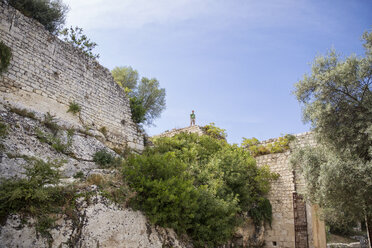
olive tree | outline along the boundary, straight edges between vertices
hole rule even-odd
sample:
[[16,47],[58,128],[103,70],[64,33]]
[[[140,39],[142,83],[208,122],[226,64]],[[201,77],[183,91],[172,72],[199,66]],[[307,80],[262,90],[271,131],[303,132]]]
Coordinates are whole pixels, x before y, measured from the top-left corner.
[[115,81],[117,83],[123,88],[129,97],[131,110],[132,114],[132,118],[136,123],[140,124],[140,123],[144,124],[151,125],[156,118],[160,117],[161,113],[165,108],[166,103],[165,100],[166,93],[164,88],[160,88],[159,81],[155,78],[148,79],[150,78],[142,77],[140,81],[138,72],[131,67],[116,67],[112,70],[112,74]]
[[344,59],[333,50],[326,55],[317,57],[312,66],[311,73],[305,76],[296,84],[294,93],[298,100],[302,104],[304,121],[310,123],[319,144],[318,148],[308,148],[299,150],[292,156],[292,162],[300,168],[307,180],[306,195],[308,199],[320,205],[324,210],[326,218],[330,221],[343,222],[346,218],[354,220],[361,220],[365,218],[370,237],[372,225],[372,129],[372,95],[371,91],[372,77],[372,32],[363,34],[365,52],[365,56],[361,57],[352,55]]

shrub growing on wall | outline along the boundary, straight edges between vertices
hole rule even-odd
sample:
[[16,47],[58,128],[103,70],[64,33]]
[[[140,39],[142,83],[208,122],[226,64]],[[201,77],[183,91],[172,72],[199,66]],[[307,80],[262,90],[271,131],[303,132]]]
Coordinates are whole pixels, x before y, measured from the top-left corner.
[[0,74],[6,71],[10,63],[10,62],[12,55],[11,49],[7,46],[1,41],[0,42]]
[[80,50],[82,52],[90,58],[94,59],[98,59],[100,55],[99,54],[95,54],[94,55],[93,50],[97,45],[97,43],[93,42],[84,34],[83,33],[83,29],[79,27],[71,27],[69,28],[65,28],[59,32],[60,37],[66,42],[69,43]]
[[207,135],[181,133],[173,137],[162,137],[154,140],[154,147],[147,148],[142,155],[133,155],[126,161],[124,172],[129,184],[137,193],[133,201],[134,206],[144,211],[153,223],[173,228],[179,233],[187,233],[194,241],[196,247],[215,247],[224,243],[231,238],[234,231],[241,221],[241,213],[248,213],[257,224],[263,221],[271,222],[271,205],[264,195],[269,191],[269,181],[275,177],[266,167],[258,168],[249,152],[235,145],[228,144],[224,139],[220,139]]
[[65,17],[68,10],[68,5],[63,4],[61,0],[6,0],[4,1],[21,12],[21,13],[38,21],[49,31],[55,35],[59,29],[65,22]]

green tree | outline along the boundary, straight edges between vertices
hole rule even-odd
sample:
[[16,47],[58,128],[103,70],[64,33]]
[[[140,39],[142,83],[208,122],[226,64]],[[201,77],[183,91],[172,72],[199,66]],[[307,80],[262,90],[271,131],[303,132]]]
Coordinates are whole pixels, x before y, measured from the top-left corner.
[[159,81],[155,78],[150,79],[143,77],[140,82],[137,88],[136,95],[137,93],[137,98],[143,100],[143,106],[146,112],[145,116],[146,124],[152,124],[153,120],[159,117],[161,113],[165,108],[166,103],[165,100],[166,93],[164,88],[160,88]]
[[21,12],[26,16],[33,18],[38,21],[49,31],[55,35],[61,27],[65,22],[65,17],[68,11],[68,5],[63,4],[61,0],[5,0],[5,2],[15,8]]
[[371,86],[372,81],[372,32],[362,35],[365,41],[364,46],[366,51],[364,58],[353,55],[343,59],[333,50],[326,55],[316,58],[310,75],[306,75],[296,84],[294,93],[299,101],[303,106],[303,115],[305,122],[310,122],[320,148],[309,148],[298,151],[294,154],[292,161],[294,165],[298,165],[303,172],[308,182],[306,189],[308,198],[325,209],[326,217],[329,221],[344,221],[346,216],[355,220],[361,220],[365,218],[369,228],[369,236],[371,236],[372,196],[372,100]]
[[63,40],[69,43],[80,50],[86,55],[91,58],[95,59],[99,58],[99,54],[95,54],[91,51],[98,45],[96,43],[91,41],[87,36],[83,34],[83,29],[78,27],[72,28],[74,27],[69,27],[71,28],[64,28],[63,30],[59,31],[59,34]]
[[126,88],[130,90],[134,90],[137,86],[139,78],[139,76],[138,71],[129,66],[124,66],[126,67],[115,67],[111,72],[116,83],[118,83],[121,87]]
[[243,220],[242,216],[250,215],[257,224],[271,221],[271,203],[264,197],[270,187],[270,180],[276,178],[275,174],[271,173],[268,167],[257,167],[255,161],[246,150],[235,145],[229,145],[224,139],[220,139],[207,135],[200,136],[196,134],[181,133],[171,137],[160,137],[153,140],[154,146],[148,148],[140,155],[134,155],[127,159],[124,168],[124,174],[129,184],[137,193],[133,201],[137,207],[145,212],[153,223],[174,228],[179,234],[186,233],[192,238],[196,247],[216,247],[223,244],[232,237],[235,229]]
[[151,125],[155,119],[159,117],[161,113],[165,108],[165,99],[166,93],[164,88],[160,88],[159,81],[155,78],[149,79],[143,76],[140,81],[138,72],[131,67],[127,67],[116,67],[112,70],[112,74],[115,81],[122,87],[123,87],[129,98],[133,121],[138,124],[142,123],[143,124]]

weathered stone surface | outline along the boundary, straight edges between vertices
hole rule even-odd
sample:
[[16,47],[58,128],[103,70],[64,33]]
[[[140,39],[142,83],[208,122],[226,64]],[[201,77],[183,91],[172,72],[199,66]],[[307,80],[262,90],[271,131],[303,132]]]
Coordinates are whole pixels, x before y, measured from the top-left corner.
[[[8,124],[8,135],[3,139],[4,149],[1,153],[0,170],[2,177],[6,178],[10,178],[15,176],[19,177],[23,177],[24,167],[28,164],[22,156],[34,157],[45,160],[43,161],[54,160],[64,161],[60,169],[64,177],[71,177],[77,172],[82,171],[86,176],[90,171],[99,167],[93,162],[93,156],[96,151],[103,149],[115,154],[101,142],[93,137],[75,132],[72,138],[72,143],[68,150],[71,154],[66,154],[59,152],[52,148],[50,144],[42,143],[36,136],[36,130],[40,130],[45,133],[51,133],[39,120],[30,119],[5,110],[0,112],[0,115],[4,123]],[[62,135],[61,138],[62,142],[67,142],[66,137],[66,131],[61,130]]]
[[[45,30],[43,26],[36,21],[23,15],[18,11],[2,2],[0,2],[0,40],[11,48],[13,56],[7,72],[0,75],[0,98],[13,104],[16,103],[43,114],[49,112],[57,116],[61,121],[66,122],[66,125],[90,127],[95,130],[105,127],[107,131],[107,138],[113,146],[127,146],[139,150],[143,150],[143,137],[132,120],[128,100],[123,89],[114,82],[109,70],[100,65],[97,61],[90,59],[79,50],[71,45],[60,40]],[[68,107],[71,102],[77,102],[81,107],[80,117],[67,112]]]
[[[279,178],[271,182],[271,189],[268,195],[272,208],[273,218],[271,226],[265,225],[265,247],[279,247],[286,248],[299,247],[322,248],[326,246],[324,221],[320,220],[317,207],[310,204],[300,205],[304,208],[300,215],[299,209],[294,209],[294,206],[299,204],[294,201],[294,194],[303,192],[304,184],[304,178],[292,168],[290,162],[291,149],[283,153],[269,154],[260,156],[256,158],[257,166],[269,165],[271,171],[280,174]],[[309,132],[295,135],[296,141],[289,145],[293,148],[298,147],[303,147],[307,145],[315,145],[315,141],[312,133]],[[271,139],[260,143],[264,145],[275,142],[278,139]],[[306,231],[304,235],[298,233]],[[297,227],[298,223],[303,224]]]
[[[98,194],[91,199],[91,205],[82,199],[78,200],[79,215],[79,219],[78,223],[73,223],[64,216],[57,221],[58,226],[51,230],[52,242],[52,246],[57,248],[70,247],[69,244],[75,247],[87,248],[94,247],[113,247],[117,248],[158,247],[160,248],[165,246],[178,248],[183,247],[192,247],[191,244],[179,242],[173,230],[156,227],[150,224],[146,218],[141,212],[132,210],[127,208],[122,208],[112,203]],[[0,247],[13,247],[24,248],[39,247],[37,248],[49,247],[48,240],[37,235],[33,224],[33,220],[29,220],[30,224],[20,227],[21,222],[19,216],[13,215],[8,218],[5,225],[0,227]]]

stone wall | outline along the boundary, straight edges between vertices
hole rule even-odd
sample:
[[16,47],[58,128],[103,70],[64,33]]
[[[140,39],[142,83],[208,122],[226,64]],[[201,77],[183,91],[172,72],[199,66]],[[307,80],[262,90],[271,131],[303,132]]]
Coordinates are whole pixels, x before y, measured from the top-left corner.
[[[271,171],[279,174],[280,176],[278,180],[272,182],[271,188],[268,197],[272,205],[273,217],[271,228],[268,224],[265,229],[265,247],[297,248],[299,247],[322,248],[326,246],[324,222],[318,217],[318,208],[308,203],[304,203],[299,195],[304,190],[304,180],[299,173],[292,169],[289,161],[290,157],[291,151],[287,151],[283,153],[270,154],[257,157],[256,160],[258,166],[269,165]],[[295,135],[296,139],[290,147],[302,147],[308,145],[315,145],[315,141],[312,133],[309,132]],[[265,145],[276,141],[276,139],[271,139],[260,143]]]
[[204,132],[200,126],[194,125],[196,126],[191,126],[183,128],[175,129],[177,128],[171,129],[173,130],[168,130],[158,135],[153,136],[152,138],[163,137],[171,137],[179,133],[185,132],[188,133],[195,133],[199,135],[205,134],[204,133]]
[[[8,71],[0,76],[0,99],[10,104],[14,103],[41,112],[50,112],[61,119],[67,120],[76,125],[80,125],[98,130],[104,126],[107,130],[106,138],[114,146],[122,146],[127,145],[132,148],[139,150],[143,150],[143,136],[138,133],[136,126],[132,121],[128,100],[123,90],[114,82],[109,70],[103,67],[96,61],[88,58],[73,46],[62,41],[45,30],[43,26],[33,19],[24,16],[13,8],[0,2],[0,40],[12,49],[13,56]],[[81,106],[81,113],[79,118],[67,113],[69,103],[74,101]]]

